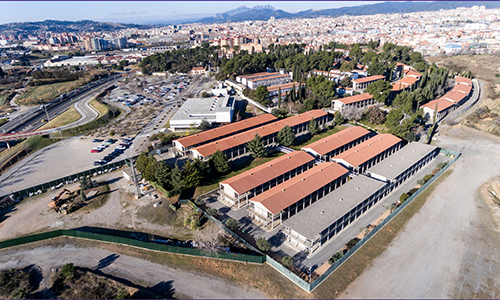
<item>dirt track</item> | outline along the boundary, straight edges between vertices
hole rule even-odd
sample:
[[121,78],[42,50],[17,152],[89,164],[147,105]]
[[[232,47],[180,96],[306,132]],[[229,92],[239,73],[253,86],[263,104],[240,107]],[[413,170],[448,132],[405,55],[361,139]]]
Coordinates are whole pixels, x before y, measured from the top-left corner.
[[453,167],[453,173],[436,188],[420,211],[410,221],[389,247],[358,279],[353,282],[339,298],[500,298],[500,236],[497,223],[492,219],[492,212],[479,195],[478,188],[500,174],[500,169],[496,167],[500,158],[500,140],[494,136],[472,129],[460,126],[442,131],[434,144],[452,150],[463,149],[463,155]]

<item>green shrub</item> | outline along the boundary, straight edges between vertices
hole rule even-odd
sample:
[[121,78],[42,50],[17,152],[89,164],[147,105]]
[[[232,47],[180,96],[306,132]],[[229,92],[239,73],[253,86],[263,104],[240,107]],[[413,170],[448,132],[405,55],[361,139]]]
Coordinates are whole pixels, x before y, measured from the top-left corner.
[[115,130],[111,130],[109,134],[110,136],[114,136],[115,134]]
[[196,198],[198,199],[195,199],[194,203],[198,206],[200,206],[204,204],[206,202],[202,199],[200,198]]
[[239,226],[237,221],[235,219],[231,218],[230,218],[226,220],[225,224],[229,229],[234,230],[238,229]]
[[184,226],[188,227],[189,225],[190,227],[191,222],[191,218],[186,218],[184,221]]
[[285,256],[282,260],[283,267],[284,266],[288,268],[291,268],[292,267],[294,262],[293,258],[289,256]]
[[206,210],[207,214],[208,214],[213,217],[217,217],[219,214],[217,209],[213,208],[209,208],[208,210],[207,208],[207,212]]
[[427,182],[433,177],[432,175],[428,174],[429,175],[425,175],[423,178],[424,181]]
[[333,254],[331,258],[328,261],[328,262],[331,266],[333,264],[339,259],[343,256],[343,252],[341,251],[336,252],[338,253]]
[[410,196],[406,193],[404,193],[400,195],[399,200],[400,203],[404,203],[409,197]]
[[190,226],[191,230],[196,230],[200,227],[201,223],[199,219],[195,218],[193,218],[190,223]]
[[256,242],[257,245],[259,249],[265,252],[269,251],[271,247],[271,245],[265,238],[261,237],[259,237]]
[[63,280],[70,279],[74,277],[76,273],[76,268],[75,268],[73,263],[67,263],[69,264],[65,264],[62,268],[59,275]]
[[442,162],[438,164],[437,163],[437,168],[442,169],[447,166],[448,162],[444,161],[446,162]]

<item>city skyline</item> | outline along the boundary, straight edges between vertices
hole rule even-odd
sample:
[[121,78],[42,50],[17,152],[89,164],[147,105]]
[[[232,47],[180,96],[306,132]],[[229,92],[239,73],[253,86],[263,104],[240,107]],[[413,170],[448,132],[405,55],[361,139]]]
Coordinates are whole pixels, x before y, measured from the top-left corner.
[[[7,1],[2,3],[2,9],[0,13],[1,24],[16,22],[30,22],[43,21],[48,19],[69,21],[90,20],[109,22],[146,24],[165,23],[178,20],[199,19],[228,11],[242,6],[251,7],[259,5],[270,5],[277,9],[281,9],[288,12],[293,13],[310,9],[325,9],[365,5],[379,3],[384,1],[253,1],[146,1],[142,2],[134,1],[117,2],[113,1],[69,1],[65,2],[55,1],[29,1],[23,2]],[[60,9],[63,4],[65,9]],[[185,5],[195,3],[197,5]]]

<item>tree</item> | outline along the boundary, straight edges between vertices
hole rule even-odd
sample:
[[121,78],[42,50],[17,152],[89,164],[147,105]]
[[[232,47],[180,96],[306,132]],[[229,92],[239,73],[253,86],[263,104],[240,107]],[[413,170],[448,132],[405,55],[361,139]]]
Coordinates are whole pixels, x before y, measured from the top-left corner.
[[209,162],[211,169],[215,172],[213,173],[224,174],[230,171],[230,167],[227,158],[224,153],[218,150],[213,154],[212,154],[209,160]]
[[403,117],[403,113],[401,109],[392,109],[387,116],[385,123],[386,127],[389,129],[399,126],[399,123]]
[[66,263],[62,268],[59,274],[60,278],[64,280],[68,278],[71,278],[75,276],[76,274],[76,269],[73,263]]
[[334,113],[334,122],[336,125],[340,125],[341,124],[344,122],[344,119],[341,113],[337,111],[337,112]]
[[269,103],[269,99],[268,101],[269,95],[269,94],[268,90],[266,86],[260,85],[262,86],[258,86],[256,90],[253,93],[253,99],[258,102],[265,106],[267,106]]
[[17,289],[13,291],[9,298],[12,299],[27,299],[30,297],[28,297],[29,295],[26,289],[27,288],[22,287],[18,287]]
[[189,188],[198,187],[196,186],[200,185],[201,181],[203,178],[200,173],[196,166],[189,161],[188,161],[185,166],[183,173],[184,183],[185,186]]
[[282,262],[283,266],[288,267],[286,268],[291,268],[293,266],[294,262],[293,258],[289,256],[285,256],[284,258],[283,256]]
[[203,91],[201,95],[202,98],[208,98],[211,96],[205,91]]
[[174,193],[174,194],[181,191],[183,187],[184,182],[183,179],[183,173],[177,163],[176,163],[174,168],[171,173],[171,181]]
[[198,130],[202,131],[206,131],[207,130],[211,127],[210,123],[205,119],[203,119],[200,123],[199,127],[198,125]]
[[371,84],[366,88],[366,92],[367,92],[373,96],[374,100],[379,101],[377,102],[385,103],[387,99],[392,88],[390,82],[382,80],[379,80]]
[[399,201],[401,204],[405,202],[409,197],[410,196],[406,193],[404,193],[400,195],[399,200]]
[[80,197],[82,202],[88,201],[87,200],[87,199],[83,190],[81,188],[80,190]]
[[279,87],[278,92],[278,100],[277,105],[278,109],[280,108],[281,104],[281,98],[282,94],[281,87]]
[[91,180],[88,176],[84,176],[79,182],[80,189],[83,190],[87,190],[87,189],[91,188],[92,185]]
[[280,130],[278,133],[277,138],[279,143],[287,147],[291,146],[293,143],[295,139],[295,135],[293,132],[293,131],[289,125],[287,125],[281,129]]
[[0,78],[3,78],[5,75],[5,73],[1,67],[0,68]]
[[343,256],[343,252],[341,251],[336,252],[338,253],[333,254],[331,258],[328,261],[329,264],[332,265],[334,263]]
[[315,135],[319,132],[319,128],[318,124],[314,118],[312,117],[308,127],[309,131],[311,135]]
[[262,139],[258,133],[256,133],[253,139],[247,143],[247,147],[248,149],[252,154],[253,158],[263,157],[266,155],[267,151],[266,147],[263,144]]
[[256,241],[256,243],[259,249],[262,251],[266,252],[270,250],[271,249],[271,245],[265,238],[261,237],[259,237]]
[[207,214],[208,214],[213,217],[217,217],[219,214],[218,210],[214,208],[209,208],[206,210]]
[[376,107],[375,106],[371,106],[364,114],[364,119],[368,121],[369,123],[376,124],[376,125],[383,124],[385,120],[385,114],[383,111]]
[[165,161],[160,161],[158,165],[155,170],[155,178],[157,183],[161,186],[167,190],[172,190],[173,187],[171,183],[171,177],[172,169],[169,164]]
[[271,114],[276,117],[280,119],[282,119],[286,118],[287,114],[286,110],[283,110],[275,108],[271,110]]
[[233,230],[233,231],[238,229],[239,225],[237,221],[236,220],[232,218],[228,218],[225,223],[227,227],[231,230]]

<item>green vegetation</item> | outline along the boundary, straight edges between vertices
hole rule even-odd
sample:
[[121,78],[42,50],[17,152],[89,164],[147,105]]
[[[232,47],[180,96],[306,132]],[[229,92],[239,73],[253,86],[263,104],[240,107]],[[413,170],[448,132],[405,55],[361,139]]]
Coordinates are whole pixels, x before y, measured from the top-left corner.
[[261,158],[265,156],[266,156],[267,150],[262,141],[262,139],[258,133],[256,133],[253,140],[249,141],[246,146],[251,153],[254,158]]
[[58,116],[52,119],[47,123],[43,125],[40,129],[41,130],[60,127],[61,126],[73,123],[81,118],[81,116],[78,112],[74,107],[75,106],[72,106],[64,112]]
[[265,238],[261,237],[259,237],[256,241],[256,243],[259,249],[262,251],[266,252],[270,250],[271,249],[271,245]]
[[0,121],[0,126],[6,123],[7,121],[8,123],[8,119],[6,118],[1,118]]
[[99,117],[92,121],[83,125],[73,128],[67,129],[62,131],[62,135],[66,137],[76,135],[90,131],[101,127],[107,124],[119,116],[122,112],[122,110],[102,102],[96,99],[89,101],[90,105],[96,109],[99,113]]
[[228,218],[225,223],[225,224],[229,229],[233,230],[233,231],[238,229],[239,225],[237,221],[236,220],[232,218]]
[[[280,130],[278,133],[277,137],[278,143],[287,147],[291,146],[294,142],[295,138],[293,131],[290,126],[287,125],[281,129]],[[254,153],[253,150],[252,153]]]
[[35,285],[35,281],[31,273],[27,271],[18,269],[10,269],[8,270],[0,271],[0,298],[7,299],[27,299],[31,297],[29,293],[34,291]]
[[290,268],[292,267],[294,263],[294,259],[293,258],[289,256],[285,256],[284,258],[283,256],[282,262],[283,266],[288,267],[286,268]]
[[332,256],[328,261],[329,264],[331,265],[335,263],[336,261],[342,257],[344,253],[341,251],[339,251],[332,255]]
[[399,202],[402,204],[403,203],[410,197],[407,193],[402,193],[404,194],[401,194],[399,198]]

